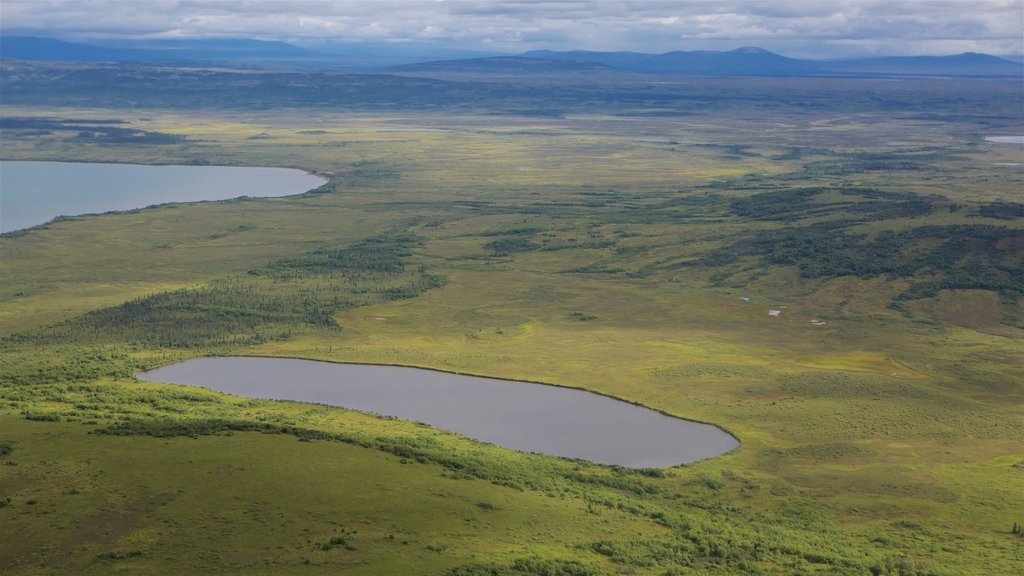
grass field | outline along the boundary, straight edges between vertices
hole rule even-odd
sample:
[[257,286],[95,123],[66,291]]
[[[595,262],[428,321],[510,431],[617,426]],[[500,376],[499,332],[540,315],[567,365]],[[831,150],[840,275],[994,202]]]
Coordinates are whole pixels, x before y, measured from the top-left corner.
[[[71,134],[4,131],[3,158],[299,167],[331,177],[325,192],[286,198],[178,205],[65,220],[0,239],[0,570],[7,574],[108,573],[598,574],[1012,574],[1024,560],[1024,541],[1012,528],[1024,521],[1022,260],[1024,256],[1020,148],[983,142],[983,133],[1014,125],[1003,116],[922,120],[917,112],[753,110],[661,117],[584,113],[552,117],[414,112],[348,114],[329,110],[181,111],[5,106],[5,117],[121,119],[138,129],[184,137],[171,144],[132,146],[82,141]],[[634,471],[505,450],[412,423],[321,406],[246,400],[197,389],[137,382],[135,370],[202,355],[231,353],[409,365],[586,388],[688,418],[714,423],[736,435],[742,446],[727,455],[663,471]]]

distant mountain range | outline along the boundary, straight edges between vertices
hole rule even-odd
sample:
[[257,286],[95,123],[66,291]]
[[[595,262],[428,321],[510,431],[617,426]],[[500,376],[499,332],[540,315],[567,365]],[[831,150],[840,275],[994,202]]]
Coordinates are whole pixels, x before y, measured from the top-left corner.
[[[419,62],[410,54],[396,55],[360,53],[351,55],[331,54],[306,49],[282,42],[236,39],[190,40],[149,40],[109,42],[104,45],[75,43],[49,38],[21,36],[0,36],[0,57],[33,60],[84,62],[112,61],[168,63],[218,63],[256,65],[291,65],[321,68],[332,67],[374,67],[383,71],[403,73],[528,74],[608,72],[624,71],[648,74],[708,75],[800,76],[972,76],[1015,77],[1024,76],[1024,64],[985,54],[967,53],[951,56],[888,57],[829,61],[793,59],[757,47],[746,47],[728,51],[676,51],[659,54],[623,52],[537,50],[518,55],[438,60],[424,53]],[[414,62],[396,66],[400,62]]]
[[758,48],[747,47],[725,52],[713,51],[695,51],[691,52],[675,51],[662,54],[648,54],[628,52],[601,52],[579,51],[560,52],[552,51],[535,51],[524,53],[523,57],[575,61],[586,61],[603,63],[624,70],[647,73],[734,75],[760,74],[775,75],[802,74],[812,72],[816,69],[816,62],[792,59]]
[[156,64],[203,63],[270,67],[291,66],[321,69],[326,68],[382,68],[403,64],[453,58],[474,58],[499,55],[497,53],[430,47],[396,46],[363,43],[349,45],[342,42],[317,42],[308,47],[301,47],[283,42],[240,39],[107,40],[99,44],[71,42],[45,37],[17,36],[0,36],[0,57],[42,61],[95,62],[143,62]]
[[0,37],[0,57],[33,60],[66,61],[139,61],[170,60],[243,60],[307,59],[323,56],[317,53],[282,42],[232,39],[194,40],[156,40],[121,43],[105,46],[67,42],[51,38],[20,36]]
[[565,61],[602,63],[619,69],[644,73],[702,75],[752,75],[775,76],[806,75],[900,75],[1017,76],[1024,75],[1024,64],[989,55],[972,53],[949,56],[892,57],[827,61],[804,60],[788,58],[757,47],[745,47],[729,51],[677,51],[660,54],[647,54],[631,52],[553,51],[535,51],[524,53],[523,57]]

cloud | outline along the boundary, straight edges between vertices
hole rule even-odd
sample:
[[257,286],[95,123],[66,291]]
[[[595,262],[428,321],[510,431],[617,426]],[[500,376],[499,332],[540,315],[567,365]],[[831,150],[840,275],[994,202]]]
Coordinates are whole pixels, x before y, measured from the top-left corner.
[[947,54],[969,49],[1000,54],[1024,53],[1024,0],[721,0],[663,1],[531,0],[513,1],[422,0],[338,1],[314,0],[3,0],[0,4],[0,19],[5,33],[31,33],[83,40],[150,37],[247,37],[298,42],[320,40],[343,42],[418,42],[456,48],[519,51],[538,48],[648,51],[721,49],[753,44],[792,56],[821,57],[872,54]]

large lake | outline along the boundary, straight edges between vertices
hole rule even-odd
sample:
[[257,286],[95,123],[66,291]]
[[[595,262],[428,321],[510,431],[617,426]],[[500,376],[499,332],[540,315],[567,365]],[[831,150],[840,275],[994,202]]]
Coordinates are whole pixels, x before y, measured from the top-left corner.
[[8,232],[42,224],[56,217],[127,210],[163,203],[229,199],[241,196],[272,197],[299,194],[318,187],[324,183],[324,179],[296,169],[206,166],[151,166],[120,164],[2,161],[0,165],[0,232]]
[[637,468],[672,466],[722,454],[738,446],[737,439],[716,426],[671,417],[653,410],[581,390],[538,384],[460,375],[414,368],[330,363],[295,359],[246,357],[217,357],[191,360],[139,374],[139,378],[150,381],[199,386],[243,397],[322,403],[421,422],[509,448]]

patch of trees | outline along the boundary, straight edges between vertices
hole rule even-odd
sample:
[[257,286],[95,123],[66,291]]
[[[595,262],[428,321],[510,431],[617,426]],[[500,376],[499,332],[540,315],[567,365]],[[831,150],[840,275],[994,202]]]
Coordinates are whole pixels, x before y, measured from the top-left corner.
[[598,485],[626,491],[639,495],[658,493],[658,488],[651,484],[646,483],[634,477],[636,475],[647,475],[635,470],[619,467],[614,467],[612,476],[602,475],[593,475],[576,472],[569,473],[566,477],[578,483]]
[[1012,220],[1024,218],[1024,203],[1010,202],[994,202],[996,203],[986,204],[981,206],[978,211],[979,215],[985,217],[1004,220]]
[[899,232],[885,231],[872,239],[845,231],[840,224],[833,223],[758,232],[751,238],[711,252],[699,261],[706,266],[721,266],[734,262],[743,256],[759,256],[765,265],[795,265],[804,278],[830,278],[842,276],[908,278],[914,282],[898,299],[905,300],[934,296],[942,289],[982,289],[1000,292],[1024,293],[1024,269],[1020,266],[1019,255],[1024,247],[1024,231],[998,226],[978,225],[923,226]]
[[759,193],[751,196],[733,199],[730,203],[730,211],[735,214],[744,217],[762,220],[773,220],[788,221],[798,219],[813,206],[810,200],[825,192],[819,188],[793,188]]
[[574,560],[551,559],[541,558],[522,558],[507,564],[478,564],[456,567],[445,572],[443,576],[604,576],[608,573]]
[[37,343],[134,343],[159,348],[205,348],[256,344],[291,338],[294,330],[304,328],[339,329],[333,316],[341,311],[365,304],[413,297],[444,284],[444,278],[428,274],[423,268],[407,271],[405,263],[419,239],[411,234],[371,238],[343,248],[321,249],[305,255],[272,263],[243,275],[217,279],[199,287],[163,292],[92,312],[33,333],[29,337]]
[[299,257],[282,260],[248,272],[254,276],[270,276],[278,278],[300,277],[306,275],[339,272],[348,274],[399,273],[405,270],[404,262],[411,254],[411,248],[422,245],[422,238],[411,234],[403,234],[369,238],[352,246],[343,248],[324,248]]
[[70,383],[94,381],[103,378],[132,378],[136,372],[142,368],[141,364],[123,351],[101,346],[82,346],[64,345],[60,346],[50,354],[43,355],[18,349],[18,344],[23,341],[32,341],[35,335],[16,335],[7,337],[2,340],[2,355],[0,355],[0,385],[25,386],[48,384],[58,382]]
[[703,143],[693,145],[697,147],[714,149],[719,150],[723,153],[723,157],[727,159],[739,159],[745,157],[759,157],[762,155],[749,150],[750,146],[744,145]]
[[87,140],[104,144],[137,144],[156,145],[179,144],[187,140],[182,136],[166,133],[133,129],[102,127],[79,131],[75,138],[82,140]]
[[357,531],[345,529],[341,529],[341,533],[320,544],[318,548],[322,551],[329,551],[335,548],[340,547],[346,550],[353,551],[359,549],[355,546],[354,537]]
[[940,151],[918,152],[894,152],[889,153],[865,152],[844,155],[840,158],[810,162],[803,167],[803,176],[843,176],[861,174],[872,172],[915,172],[923,170],[936,171],[943,171],[942,163],[962,159],[962,157]]
[[63,120],[35,117],[15,117],[11,118],[0,118],[0,129],[40,132],[75,132],[74,138],[105,144],[179,144],[186,141],[186,137],[166,133],[116,126],[125,122],[117,120]]
[[499,239],[485,244],[484,248],[490,250],[494,256],[507,256],[515,253],[522,252],[532,251],[540,249],[540,245],[535,243],[528,239],[518,236],[514,236]]
[[[893,218],[911,218],[926,215],[932,211],[934,199],[907,193],[901,194],[861,188],[844,188],[832,189],[814,187],[810,188],[792,188],[758,193],[751,196],[733,199],[730,203],[730,211],[736,215],[757,220],[788,222],[814,217],[831,216],[842,214],[849,220],[848,213],[855,213],[865,220],[877,220]],[[844,202],[822,202],[819,197],[830,192],[835,192],[850,199]]]

